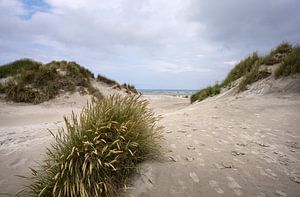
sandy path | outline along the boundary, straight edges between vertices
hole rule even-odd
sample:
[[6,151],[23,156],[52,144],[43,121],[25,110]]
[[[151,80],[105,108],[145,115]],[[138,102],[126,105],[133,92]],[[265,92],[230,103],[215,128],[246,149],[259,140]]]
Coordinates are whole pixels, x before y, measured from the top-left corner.
[[155,112],[164,113],[160,124],[164,126],[164,145],[167,151],[165,161],[142,164],[142,176],[136,177],[134,184],[135,189],[129,189],[125,196],[158,196],[235,196],[299,196],[300,190],[300,129],[300,97],[251,96],[239,98],[231,97],[215,100],[211,99],[204,102],[185,107],[188,100],[176,98],[147,96]]

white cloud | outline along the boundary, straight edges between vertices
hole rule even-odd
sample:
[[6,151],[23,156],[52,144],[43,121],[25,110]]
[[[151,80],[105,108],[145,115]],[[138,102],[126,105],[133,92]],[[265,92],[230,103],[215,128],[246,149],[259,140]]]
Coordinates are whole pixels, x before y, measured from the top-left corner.
[[237,64],[239,61],[237,60],[230,60],[232,61],[228,61],[222,62],[226,65],[233,66]]
[[[298,26],[293,23],[299,18],[297,6],[293,6],[296,11],[289,12],[287,16],[278,13],[292,4],[297,0],[282,1],[276,0],[274,4],[269,0],[262,4],[261,1],[245,1],[235,4],[236,0],[228,0],[224,2],[215,1],[175,0],[148,0],[144,1],[136,0],[44,0],[49,6],[43,9],[28,10],[22,0],[0,0],[0,63],[6,63],[15,59],[26,57],[34,58],[40,61],[49,61],[53,59],[62,59],[73,60],[107,76],[117,76],[116,80],[125,81],[134,81],[138,84],[148,84],[147,87],[156,86],[152,79],[168,72],[170,80],[179,74],[185,75],[185,88],[197,87],[221,79],[236,62],[227,60],[237,60],[256,50],[264,50],[272,47],[279,42],[281,38],[291,37],[293,42],[299,38],[299,33],[294,31]],[[166,87],[177,84],[166,80],[161,82]],[[248,12],[245,5],[251,5],[252,10],[259,12]],[[266,14],[256,7],[262,6],[266,9]],[[246,26],[245,19],[250,20],[251,27]],[[279,25],[283,27],[274,32],[274,27]],[[289,26],[290,20],[295,27]],[[26,18],[22,17],[30,14],[31,17]],[[262,39],[273,41],[263,42]],[[239,15],[243,15],[241,22]],[[137,76],[146,76],[141,79]],[[121,70],[122,74],[116,73]],[[262,36],[252,36],[257,34]]]
[[211,71],[210,69],[206,68],[202,68],[191,66],[192,65],[175,64],[164,62],[158,62],[150,67],[154,69],[154,70],[158,72],[173,73],[178,73],[193,72],[202,73],[207,73]]

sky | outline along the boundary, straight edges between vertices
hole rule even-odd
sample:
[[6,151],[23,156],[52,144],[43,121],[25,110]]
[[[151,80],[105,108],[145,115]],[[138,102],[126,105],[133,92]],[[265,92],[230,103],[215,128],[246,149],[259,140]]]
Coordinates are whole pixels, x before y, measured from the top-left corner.
[[141,89],[199,89],[218,81],[222,81],[233,66],[248,55],[255,51],[263,55],[284,41],[296,44],[300,42],[300,0],[294,0],[161,0],[29,0],[0,0],[0,65],[22,58],[30,58],[45,63],[55,60],[63,60],[74,61],[87,68],[96,74],[100,73],[121,83],[130,83]]

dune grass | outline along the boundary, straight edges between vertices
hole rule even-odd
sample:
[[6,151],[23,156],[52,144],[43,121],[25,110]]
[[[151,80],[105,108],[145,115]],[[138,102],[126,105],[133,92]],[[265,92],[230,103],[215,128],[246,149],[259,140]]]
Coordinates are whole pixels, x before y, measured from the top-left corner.
[[251,84],[257,81],[265,78],[271,75],[271,73],[270,73],[265,70],[259,70],[260,63],[258,61],[251,69],[248,73],[247,72],[243,78],[242,78],[241,82],[240,82],[238,87],[240,92],[243,91],[247,90],[247,85],[250,84]]
[[43,64],[30,60],[20,60],[0,67],[0,71],[2,71],[2,76],[6,77],[11,76],[12,78],[6,83],[2,85],[6,96],[6,100],[17,102],[22,102],[38,104],[51,99],[58,95],[60,92],[67,91],[72,92],[80,87],[86,89],[88,93],[98,97],[102,96],[100,92],[91,85],[90,78],[95,77],[90,71],[73,62],[61,61],[53,61],[47,64]]
[[259,57],[257,53],[255,52],[243,60],[238,63],[229,73],[222,84],[224,86],[228,85],[232,82],[238,79],[243,76],[247,73],[251,71],[252,68],[255,63],[255,62],[259,60]]
[[288,55],[284,57],[282,62],[275,72],[275,78],[277,78],[294,74],[300,73],[300,46],[298,45],[296,45]]
[[270,52],[269,54],[262,58],[262,63],[266,65],[273,65],[281,62],[282,60],[285,56],[286,55],[292,51],[293,47],[292,45],[286,42],[283,42]]
[[201,101],[209,97],[219,94],[221,90],[221,85],[217,84],[213,86],[209,86],[197,92],[190,97],[191,104],[192,103],[196,101]]
[[266,56],[259,56],[256,52],[251,55],[238,63],[229,73],[223,82],[219,85],[209,86],[197,92],[191,96],[191,103],[203,100],[208,97],[213,96],[220,93],[221,89],[225,87],[231,86],[232,82],[236,81],[237,79],[242,78],[238,86],[238,91],[244,91],[247,89],[247,85],[270,76],[272,74],[266,70],[261,70],[260,67],[261,65],[270,66],[268,65],[280,64],[278,68],[275,72],[275,77],[276,79],[283,76],[288,76],[293,74],[300,73],[300,46],[298,45],[294,46],[286,42],[283,42],[274,49]]
[[22,59],[15,61],[8,64],[7,64],[0,66],[0,78],[4,78],[6,77],[15,75],[24,71],[25,70],[38,70],[39,68],[42,64],[33,60],[29,59]]
[[121,89],[122,88],[126,89],[126,93],[131,94],[131,93],[136,94],[138,94],[139,93],[135,87],[135,86],[128,84],[125,83],[121,85]]
[[160,148],[159,141],[161,137],[160,130],[156,125],[157,118],[149,108],[147,101],[141,100],[136,96],[130,96],[122,97],[117,95],[104,98],[87,105],[82,111],[79,117],[73,114],[70,118],[65,118],[65,123],[66,129],[61,129],[55,137],[55,141],[47,151],[46,158],[37,169],[32,169],[32,177],[24,177],[31,181],[31,185],[22,190],[20,194],[30,196],[62,196],[66,197],[77,196],[81,196],[85,197],[90,196],[116,196],[116,191],[126,183],[126,179],[136,171],[137,164],[145,160],[157,158],[160,154]]
[[97,78],[97,81],[105,83],[109,85],[113,85],[111,86],[115,85],[119,85],[118,84],[117,82],[106,77],[102,75],[98,74],[96,80]]

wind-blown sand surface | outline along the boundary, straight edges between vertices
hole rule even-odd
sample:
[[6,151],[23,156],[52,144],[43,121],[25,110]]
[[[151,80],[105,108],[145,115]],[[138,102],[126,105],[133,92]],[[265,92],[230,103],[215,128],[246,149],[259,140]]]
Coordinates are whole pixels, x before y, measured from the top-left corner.
[[137,189],[128,189],[126,194],[134,194],[134,196],[173,196],[192,196],[226,196],[230,197],[237,196],[299,196],[300,192],[300,99],[299,95],[281,96],[263,96],[245,95],[240,97],[232,96],[221,98],[212,98],[196,104],[188,105],[187,99],[164,96],[146,96],[154,110],[164,116],[160,124],[165,127],[163,135],[165,139],[163,145],[166,150],[164,161],[142,164],[141,176],[136,176],[133,186]]
[[[163,131],[164,140],[162,144],[166,152],[162,161],[150,162],[141,165],[141,174],[134,177],[133,188],[129,188],[124,196],[132,195],[137,196],[223,196],[299,196],[300,190],[300,96],[296,95],[277,96],[273,95],[258,96],[252,95],[231,96],[218,98],[211,98],[199,103],[189,105],[189,99],[165,95],[145,95],[154,111],[162,116],[159,124],[165,127]],[[54,131],[63,125],[63,115],[68,115],[73,110],[78,113],[86,103],[87,97],[81,97],[77,96],[69,98],[60,98],[50,102],[39,105],[9,104],[0,101],[0,195],[17,191],[25,181],[15,176],[18,174],[25,175],[29,173],[28,167],[33,165],[42,159],[46,148],[53,139],[47,129]]]

